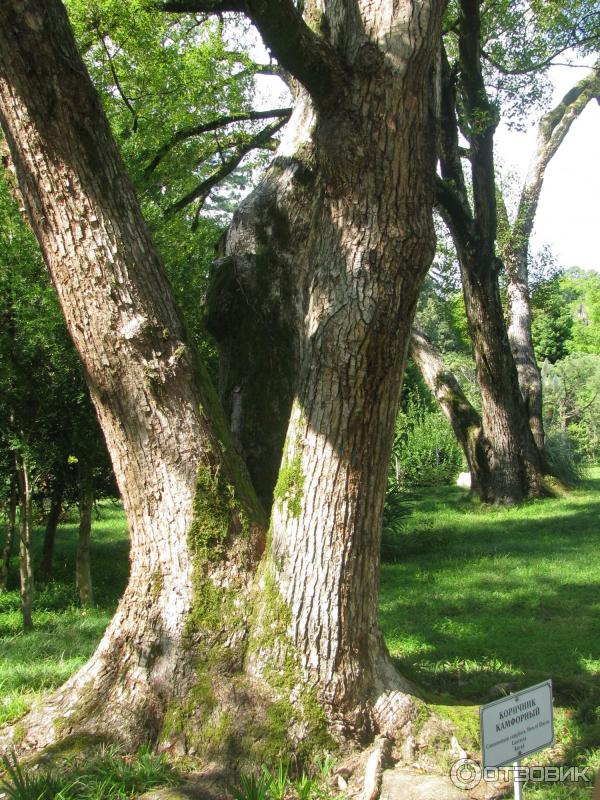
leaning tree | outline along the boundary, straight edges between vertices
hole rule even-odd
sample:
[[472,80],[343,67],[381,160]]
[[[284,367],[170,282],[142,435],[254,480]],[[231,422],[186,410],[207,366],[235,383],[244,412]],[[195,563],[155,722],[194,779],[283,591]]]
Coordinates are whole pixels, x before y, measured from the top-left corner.
[[128,516],[132,546],[131,579],[114,618],[91,661],[24,723],[27,745],[40,744],[76,731],[107,732],[133,743],[149,736],[207,749],[250,748],[252,741],[270,742],[275,735],[302,741],[310,730],[364,738],[379,730],[393,735],[409,723],[414,710],[406,682],[393,670],[377,622],[380,528],[390,444],[412,319],[420,285],[432,258],[435,242],[431,216],[436,158],[436,57],[442,0],[339,4],[306,4],[304,19],[290,0],[171,2],[164,6],[181,11],[244,11],[255,23],[272,53],[297,82],[295,107],[288,132],[263,184],[265,208],[275,212],[261,237],[245,240],[245,259],[269,270],[268,235],[276,229],[280,257],[294,264],[286,286],[299,369],[269,535],[259,503],[230,440],[220,407],[201,364],[190,348],[161,265],[98,100],[76,48],[60,0],[7,0],[0,11],[0,115],[25,203],[85,370]]

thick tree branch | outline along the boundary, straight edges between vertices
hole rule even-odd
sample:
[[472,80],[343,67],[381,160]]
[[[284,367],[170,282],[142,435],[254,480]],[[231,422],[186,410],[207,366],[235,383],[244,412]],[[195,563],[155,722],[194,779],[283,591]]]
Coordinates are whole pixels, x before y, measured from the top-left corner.
[[461,97],[464,108],[464,117],[463,124],[468,136],[471,154],[471,167],[474,215],[479,228],[481,245],[490,259],[493,255],[496,232],[496,206],[493,143],[494,133],[498,123],[498,111],[488,100],[481,64],[481,20],[478,0],[460,0],[459,37],[459,53],[461,73]]
[[200,208],[213,188],[236,169],[246,155],[254,149],[263,147],[287,122],[287,117],[265,128],[257,135],[240,148],[233,156],[222,164],[220,168],[213,173],[189,192],[165,209],[165,216],[171,216],[198,199]]
[[456,76],[450,66],[445,49],[442,45],[442,76],[440,130],[440,163],[441,177],[436,180],[436,203],[441,214],[454,239],[456,246],[464,248],[473,234],[473,219],[470,207],[461,158],[461,149],[459,145],[456,110]]
[[160,8],[164,11],[218,13],[226,11],[244,12],[256,25],[266,46],[282,67],[291,74],[306,88],[317,105],[323,105],[338,101],[343,94],[346,84],[346,76],[340,56],[333,47],[307,25],[292,0],[158,0]]
[[547,167],[567,135],[573,123],[594,98],[600,103],[600,59],[591,72],[568,91],[557,106],[544,115],[539,123],[536,147],[522,190],[516,218],[511,235],[511,250],[520,252],[519,260],[522,268],[526,268],[528,247]]
[[220,116],[209,122],[180,129],[159,149],[152,160],[145,169],[144,174],[148,175],[154,171],[163,158],[179,143],[193,137],[207,133],[237,122],[258,120],[276,117],[289,119],[292,108],[282,108],[263,111],[252,111],[236,114]]

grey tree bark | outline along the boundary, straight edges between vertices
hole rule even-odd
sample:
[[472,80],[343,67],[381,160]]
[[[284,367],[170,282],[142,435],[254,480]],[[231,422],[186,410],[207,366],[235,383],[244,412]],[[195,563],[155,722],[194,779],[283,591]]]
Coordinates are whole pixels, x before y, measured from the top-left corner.
[[[296,252],[301,254],[285,277],[298,371],[266,551],[255,582],[256,565],[265,545],[261,511],[231,448],[220,412],[190,353],[162,269],[107,126],[56,0],[7,0],[0,15],[0,110],[25,202],[82,359],[130,521],[132,541],[132,577],[116,615],[92,661],[56,695],[49,710],[28,720],[28,741],[52,738],[50,719],[61,713],[68,730],[102,731],[108,725],[128,740],[150,733],[194,749],[248,748],[248,738],[267,739],[278,731],[283,749],[312,729],[358,738],[401,730],[415,714],[409,686],[392,668],[377,621],[381,518],[392,431],[417,295],[435,250],[432,211],[436,150],[435,66],[442,0],[310,5],[306,24],[291,2],[243,4],[281,64],[300,81],[293,118],[261,192],[272,193],[279,215],[262,238],[244,239],[243,210],[229,234],[227,250],[241,270],[247,263],[260,270],[271,248],[288,268]],[[241,10],[235,3],[168,3],[175,10]]]
[[[170,708],[199,682],[197,660],[214,647],[224,651],[220,666],[225,677],[239,666],[247,597],[264,541],[264,519],[228,437],[214,393],[187,343],[170,288],[98,99],[78,53],[63,6],[57,1],[9,0],[0,9],[0,119],[11,152],[25,206],[59,296],[71,336],[81,356],[91,394],[107,443],[129,522],[131,541],[131,581],[92,660],[40,709],[27,716],[25,746],[42,745],[79,730],[111,734],[129,743],[159,736]],[[230,615],[217,623],[224,602],[232,606]]]
[[536,147],[522,188],[515,220],[507,225],[508,229],[503,248],[503,255],[507,277],[509,320],[508,334],[513,356],[516,364],[521,392],[524,399],[536,445],[541,451],[544,443],[544,434],[542,410],[542,384],[540,371],[535,357],[531,334],[531,312],[529,292],[528,267],[529,244],[547,167],[567,135],[572,125],[591,100],[595,99],[600,103],[600,62],[593,70],[567,92],[559,104],[544,115],[539,123]]
[[18,524],[19,538],[19,570],[21,607],[24,629],[29,630],[33,628],[32,610],[34,595],[34,580],[31,547],[32,525],[32,490],[28,466],[25,457],[19,452],[15,452],[15,466],[18,490],[19,520]]

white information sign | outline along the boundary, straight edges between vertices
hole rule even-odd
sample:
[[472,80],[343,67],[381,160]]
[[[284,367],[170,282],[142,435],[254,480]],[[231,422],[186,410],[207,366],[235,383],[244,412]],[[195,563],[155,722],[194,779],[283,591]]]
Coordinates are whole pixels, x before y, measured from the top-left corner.
[[480,719],[482,762],[484,767],[497,767],[513,763],[530,754],[550,745],[554,742],[552,696],[552,681],[548,680],[488,704],[480,708]]

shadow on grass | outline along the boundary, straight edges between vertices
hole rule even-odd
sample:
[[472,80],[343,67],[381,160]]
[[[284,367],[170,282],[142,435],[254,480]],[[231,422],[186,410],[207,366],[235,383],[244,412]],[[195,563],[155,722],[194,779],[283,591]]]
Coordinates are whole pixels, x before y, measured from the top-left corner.
[[492,699],[497,684],[514,684],[514,689],[552,676],[559,701],[569,705],[600,704],[600,486],[600,479],[588,479],[581,489],[565,498],[529,503],[514,509],[464,509],[465,493],[452,487],[430,491],[426,497],[411,497],[412,515],[404,519],[402,529],[384,541],[383,556],[393,562],[382,565],[381,620],[389,646],[401,670],[418,683],[433,690],[451,694],[459,701]]

